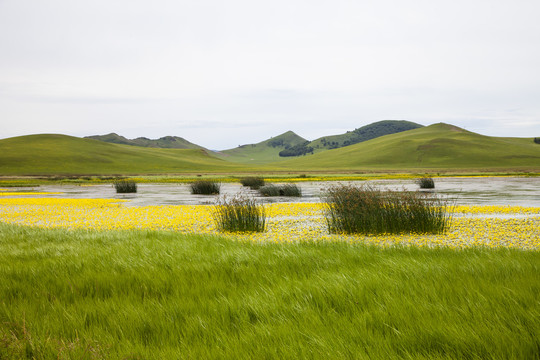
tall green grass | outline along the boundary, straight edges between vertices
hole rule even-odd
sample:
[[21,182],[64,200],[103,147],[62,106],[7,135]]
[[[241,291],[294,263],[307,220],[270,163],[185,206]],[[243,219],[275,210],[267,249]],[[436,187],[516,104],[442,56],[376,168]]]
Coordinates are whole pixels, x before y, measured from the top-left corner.
[[219,237],[148,231],[85,231],[41,230],[0,224],[0,359],[302,359],[537,359],[540,350],[538,299],[540,291],[540,253],[505,249],[492,250],[479,248],[466,250],[402,248],[387,249],[342,243],[258,244],[233,241]]
[[213,215],[217,228],[222,231],[231,232],[264,232],[266,225],[266,214],[264,206],[259,204],[252,198],[241,195],[237,195],[232,198],[222,197],[215,207]]
[[383,191],[371,186],[359,186],[339,184],[329,187],[326,194],[325,211],[328,228],[331,233],[356,233],[369,234],[400,233],[428,233],[435,234],[444,232],[448,226],[450,216],[447,210],[448,204],[444,201],[434,196],[420,192],[392,191]]

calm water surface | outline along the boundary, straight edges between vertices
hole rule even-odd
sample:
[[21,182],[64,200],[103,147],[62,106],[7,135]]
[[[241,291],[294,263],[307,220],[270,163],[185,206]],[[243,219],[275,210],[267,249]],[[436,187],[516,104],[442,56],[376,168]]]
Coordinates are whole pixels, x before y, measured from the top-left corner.
[[[435,190],[429,190],[443,197],[447,197],[459,205],[502,205],[540,207],[540,177],[489,177],[485,178],[435,178]],[[105,198],[130,200],[125,205],[130,206],[163,205],[198,204],[214,204],[218,196],[192,195],[188,184],[139,184],[137,194],[116,194],[114,187],[110,184],[86,186],[62,185],[40,186],[32,190],[42,192],[57,192],[61,194],[44,195],[48,197],[73,198]],[[257,191],[252,191],[236,183],[223,183],[221,189],[222,195],[232,196],[240,192],[251,195],[263,202],[319,202],[324,193],[324,189],[337,183],[331,182],[303,182],[297,184],[302,190],[303,197],[299,198],[279,197],[260,197]],[[413,180],[372,180],[370,181],[361,181],[345,182],[356,185],[369,184],[384,189],[414,191],[420,189]],[[28,187],[16,190],[29,191]]]

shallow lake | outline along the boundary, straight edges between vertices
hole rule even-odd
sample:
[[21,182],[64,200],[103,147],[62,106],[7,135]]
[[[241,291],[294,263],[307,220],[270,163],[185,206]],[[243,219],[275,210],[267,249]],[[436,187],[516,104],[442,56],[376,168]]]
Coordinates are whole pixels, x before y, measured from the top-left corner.
[[[536,207],[540,207],[540,177],[482,177],[466,178],[435,178],[435,189],[421,191],[431,191],[440,196],[448,198],[459,205],[502,205]],[[73,185],[46,185],[34,188],[35,192],[58,192],[59,194],[43,195],[49,197],[72,198],[98,198],[121,199],[130,200],[125,205],[130,206],[163,205],[198,204],[214,204],[218,196],[196,195],[191,195],[189,184],[139,184],[137,194],[117,194],[113,186],[109,184],[105,185],[77,186]],[[324,193],[324,189],[337,183],[333,182],[302,182],[296,184],[301,188],[303,196],[298,198],[290,197],[261,197],[258,192],[243,187],[238,183],[222,183],[221,188],[221,195],[232,196],[240,192],[248,194],[263,202],[319,202]],[[383,189],[415,191],[420,187],[412,180],[372,180],[370,181],[361,181],[345,182],[358,185],[369,184]],[[30,191],[27,187],[11,190]]]

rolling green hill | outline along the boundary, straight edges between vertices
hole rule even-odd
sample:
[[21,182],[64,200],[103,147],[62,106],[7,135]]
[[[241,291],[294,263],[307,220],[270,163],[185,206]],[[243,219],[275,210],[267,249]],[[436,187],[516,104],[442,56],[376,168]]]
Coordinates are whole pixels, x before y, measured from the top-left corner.
[[308,154],[321,152],[332,149],[348,146],[382,136],[418,128],[424,126],[412,122],[401,120],[385,120],[376,122],[343,134],[322,137],[313,141],[309,141],[290,131],[278,136],[256,144],[241,145],[237,148],[222,151],[219,155],[224,159],[229,161],[250,164],[266,164],[272,162]]
[[382,136],[401,132],[423,127],[423,125],[403,120],[383,120],[355,129],[344,134],[321,137],[309,143],[309,146],[313,147],[316,152],[348,146],[376,138]]
[[255,144],[242,145],[236,148],[222,151],[218,153],[218,156],[228,161],[249,164],[264,164],[282,159],[279,155],[279,152],[289,147],[305,143],[308,141],[291,131],[289,131],[280,135]]
[[425,127],[385,136],[342,148],[321,152],[316,154],[279,162],[279,166],[302,170],[318,169],[337,170],[402,170],[441,169],[518,170],[523,171],[532,170],[536,171],[540,170],[540,145],[534,143],[533,138],[505,138],[484,136],[450,125],[440,123]]
[[540,172],[540,144],[536,144],[533,138],[507,138],[483,136],[454,126],[441,123],[380,137],[353,145],[294,158],[280,158],[278,152],[293,144],[301,144],[306,141],[291,131],[258,144],[248,145],[226,151],[218,157],[212,152],[202,149],[170,149],[130,146],[68,136],[47,134],[23,136],[0,140],[0,175],[104,175],[163,174],[209,172],[224,173],[280,171],[399,171],[408,172],[431,171],[527,171]]
[[217,158],[207,151],[199,149],[169,149],[147,148],[115,144],[89,139],[84,139],[63,135],[47,134],[16,137],[0,140],[0,175],[27,175],[78,174],[157,174],[195,172],[199,171],[212,172],[229,172],[246,170],[245,166],[227,162]]
[[88,136],[84,138],[97,140],[112,143],[144,147],[163,148],[188,149],[204,149],[200,146],[192,143],[180,137],[172,136],[167,136],[157,139],[149,139],[145,137],[141,137],[134,139],[128,139],[115,133],[109,133],[111,134]]

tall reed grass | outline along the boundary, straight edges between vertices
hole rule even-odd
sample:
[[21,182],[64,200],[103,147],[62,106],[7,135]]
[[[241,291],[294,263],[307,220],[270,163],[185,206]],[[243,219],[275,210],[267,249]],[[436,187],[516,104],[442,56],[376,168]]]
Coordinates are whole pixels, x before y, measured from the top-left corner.
[[220,193],[221,185],[220,183],[210,180],[200,180],[190,184],[191,193],[193,194],[202,195],[216,195]]
[[130,180],[118,180],[120,181],[115,181],[113,184],[115,188],[117,193],[136,193],[137,191],[137,185],[134,181]]
[[265,183],[264,178],[260,177],[247,177],[240,179],[241,184],[246,187],[249,187],[254,190],[258,190],[261,187],[265,185]]
[[214,209],[213,215],[217,228],[222,231],[231,232],[264,232],[266,225],[266,214],[264,206],[258,203],[253,199],[241,194],[238,194],[231,198],[223,197],[219,199]]
[[425,233],[434,234],[442,233],[447,229],[450,218],[447,201],[443,200],[431,195],[420,192],[392,191],[382,191],[371,186],[364,186],[360,187],[341,184],[327,188],[325,207],[326,222],[330,233],[350,233],[373,234]]

